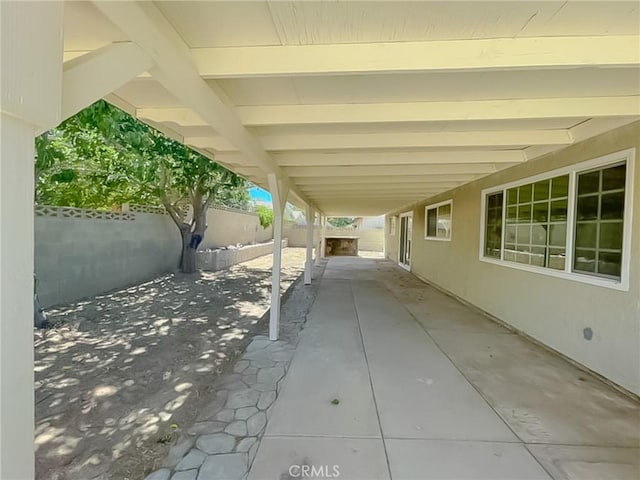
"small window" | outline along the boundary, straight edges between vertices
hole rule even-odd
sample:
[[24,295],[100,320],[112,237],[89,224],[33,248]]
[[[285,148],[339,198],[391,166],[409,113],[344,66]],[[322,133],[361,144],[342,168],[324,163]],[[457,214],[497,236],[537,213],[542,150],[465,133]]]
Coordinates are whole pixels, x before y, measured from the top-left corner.
[[504,193],[501,191],[487,196],[486,209],[486,214],[485,243],[484,252],[485,256],[498,259],[501,257],[502,239],[502,221],[503,201]]
[[425,239],[450,240],[451,238],[452,220],[452,200],[425,207]]
[[396,235],[397,223],[397,216],[392,216],[391,218],[390,216],[389,232],[391,236],[395,236]]

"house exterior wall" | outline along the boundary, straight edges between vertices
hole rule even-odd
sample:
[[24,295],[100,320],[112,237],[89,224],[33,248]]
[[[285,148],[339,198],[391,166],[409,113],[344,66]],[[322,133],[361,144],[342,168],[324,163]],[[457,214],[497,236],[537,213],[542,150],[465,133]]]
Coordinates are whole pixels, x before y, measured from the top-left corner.
[[[484,262],[479,259],[481,223],[481,194],[482,190],[631,148],[636,148],[636,157],[640,152],[640,121],[576,144],[561,151],[511,168],[387,215],[387,257],[397,261],[398,236],[389,236],[390,216],[413,210],[413,223],[411,271],[419,277],[470,303],[635,394],[640,394],[640,168],[636,165],[633,182],[634,186],[629,285],[628,292]],[[424,240],[425,206],[453,198],[452,238],[450,242]],[[588,341],[582,333],[586,327],[593,331],[593,337]]]

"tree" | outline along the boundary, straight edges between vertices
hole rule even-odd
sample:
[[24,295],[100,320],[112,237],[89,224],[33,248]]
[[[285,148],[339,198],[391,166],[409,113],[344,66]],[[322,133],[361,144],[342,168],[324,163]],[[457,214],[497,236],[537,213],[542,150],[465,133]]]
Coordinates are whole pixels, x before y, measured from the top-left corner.
[[249,200],[246,181],[197,152],[166,136],[104,101],[99,101],[36,139],[36,202],[42,203],[83,208],[110,208],[115,204],[130,203],[163,205],[180,231],[182,242],[180,269],[187,274],[196,270],[196,252],[207,228],[206,219],[207,210],[214,201],[243,207]]
[[258,214],[261,226],[266,229],[273,224],[274,216],[273,210],[267,206],[261,205],[256,206],[256,213]]
[[355,218],[340,217],[332,217],[328,219],[328,223],[337,228],[343,228],[352,225],[355,220]]

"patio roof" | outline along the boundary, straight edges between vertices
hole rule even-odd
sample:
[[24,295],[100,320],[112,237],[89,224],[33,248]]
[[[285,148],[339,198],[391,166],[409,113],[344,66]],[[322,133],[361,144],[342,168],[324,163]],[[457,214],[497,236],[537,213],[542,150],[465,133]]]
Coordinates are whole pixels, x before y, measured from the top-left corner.
[[102,97],[261,186],[268,187],[268,173],[290,184],[292,203],[311,205],[326,215],[377,215],[548,153],[635,120],[640,116],[640,14],[637,2],[214,2],[65,2],[63,117],[77,112],[91,97]]

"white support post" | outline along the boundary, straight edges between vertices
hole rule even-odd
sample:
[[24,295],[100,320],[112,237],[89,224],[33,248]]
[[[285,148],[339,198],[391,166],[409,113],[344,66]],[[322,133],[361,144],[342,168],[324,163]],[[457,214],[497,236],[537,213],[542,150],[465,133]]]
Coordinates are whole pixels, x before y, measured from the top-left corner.
[[0,103],[1,107],[0,150],[0,479],[34,479],[34,361],[33,338],[34,306],[33,296],[34,248],[34,140],[36,133],[58,125],[60,117],[63,48],[62,44],[63,2],[0,2],[0,43],[2,47],[0,58]]
[[281,267],[282,253],[282,235],[284,211],[286,204],[289,187],[287,183],[278,178],[276,174],[268,174],[269,187],[272,197],[274,216],[273,229],[274,227],[274,245],[272,275],[272,286],[269,331],[269,338],[274,341],[279,338],[280,302]]
[[306,258],[304,276],[304,285],[310,285],[312,281],[313,252],[314,223],[314,219],[315,213],[313,207],[307,205],[306,212],[306,220],[307,224],[306,237]]

